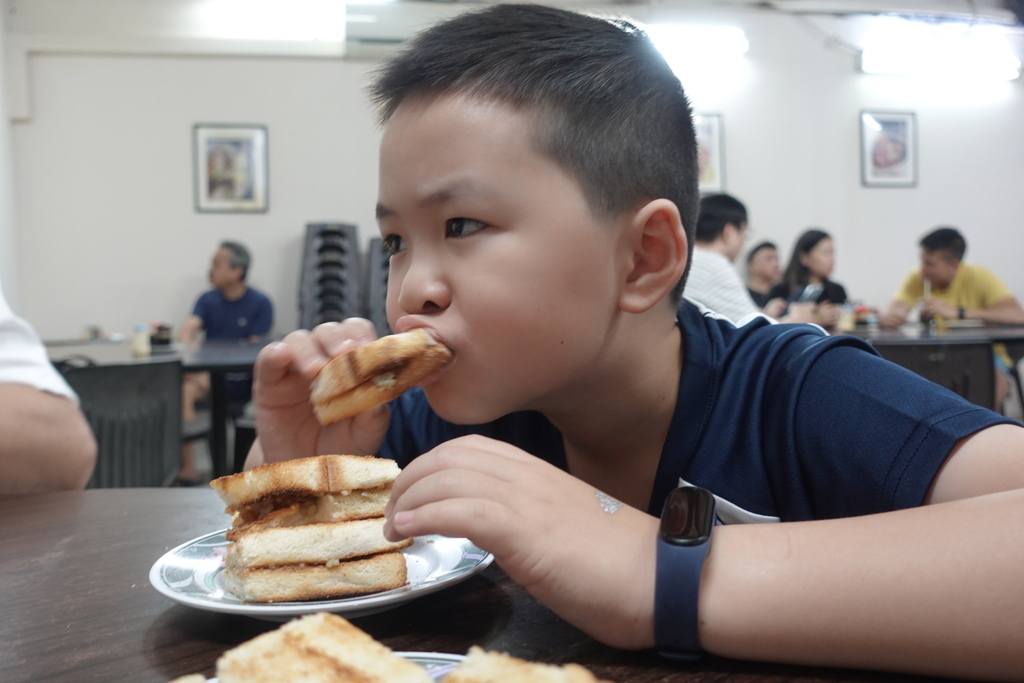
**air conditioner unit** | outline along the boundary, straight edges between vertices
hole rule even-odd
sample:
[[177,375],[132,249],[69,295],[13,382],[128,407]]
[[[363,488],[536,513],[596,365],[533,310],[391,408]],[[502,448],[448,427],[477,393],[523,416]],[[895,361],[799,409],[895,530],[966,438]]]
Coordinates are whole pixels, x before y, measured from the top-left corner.
[[346,42],[350,44],[369,46],[395,46],[407,40],[419,32],[437,23],[472,9],[476,9],[480,6],[467,3],[403,2],[384,3],[346,3]]

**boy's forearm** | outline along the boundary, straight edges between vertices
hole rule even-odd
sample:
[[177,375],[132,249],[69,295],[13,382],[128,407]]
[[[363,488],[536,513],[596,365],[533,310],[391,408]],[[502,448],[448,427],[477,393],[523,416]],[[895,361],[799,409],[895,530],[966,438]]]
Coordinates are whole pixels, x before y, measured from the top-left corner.
[[735,658],[901,671],[963,677],[1021,680],[1024,676],[1024,651],[1020,639],[1024,629],[1024,548],[1019,531],[1024,528],[1024,489],[931,506],[864,517],[790,524],[720,527],[715,536],[702,582],[700,604],[702,645],[710,652]]
[[1019,325],[1024,324],[1024,311],[1015,300],[1006,300],[991,307],[984,309],[964,309],[964,317],[970,319],[981,319],[990,323]]

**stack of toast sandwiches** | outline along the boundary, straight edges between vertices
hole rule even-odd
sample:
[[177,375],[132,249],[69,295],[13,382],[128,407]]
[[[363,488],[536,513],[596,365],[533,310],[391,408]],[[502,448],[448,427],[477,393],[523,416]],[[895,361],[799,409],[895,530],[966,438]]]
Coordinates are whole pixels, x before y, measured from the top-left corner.
[[[211,482],[232,517],[224,576],[226,589],[241,599],[256,602],[294,601],[346,597],[398,588],[407,582],[406,565],[401,549],[412,544],[411,538],[394,544],[383,537],[384,509],[399,469],[394,461],[367,456],[326,455],[268,464]],[[451,361],[453,353],[423,328],[386,336],[346,352],[330,361],[311,383],[311,403],[318,420],[325,425],[365,412],[398,396]]]
[[226,551],[224,579],[226,589],[243,600],[254,602],[278,602],[350,597],[402,587],[407,582],[406,563],[401,549],[413,544],[412,538],[392,543],[383,536],[384,510],[399,469],[395,461],[371,456],[326,455],[263,465],[248,471],[216,479],[211,484],[223,500],[233,521],[225,536],[231,542]]
[[[267,632],[224,653],[216,662],[218,683],[279,683],[289,681],[301,681],[308,683],[432,683],[435,679],[421,666],[394,653],[387,647],[339,616],[326,613],[316,613],[291,622],[273,631]],[[442,679],[446,683],[611,683],[598,679],[584,667],[574,664],[560,666],[530,662],[497,652],[489,652],[474,646],[463,661]],[[177,679],[171,683],[206,683],[202,675],[192,675]]]

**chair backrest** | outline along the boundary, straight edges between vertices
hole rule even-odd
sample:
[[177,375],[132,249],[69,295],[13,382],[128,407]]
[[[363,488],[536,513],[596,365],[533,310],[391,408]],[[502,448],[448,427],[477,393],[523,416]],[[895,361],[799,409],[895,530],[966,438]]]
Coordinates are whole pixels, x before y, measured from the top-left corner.
[[180,359],[164,361],[95,365],[83,367],[65,366],[61,368],[67,381],[79,396],[82,409],[94,433],[98,446],[97,464],[87,488],[152,487],[167,485],[176,473],[180,462],[182,440],[181,433],[182,371]]

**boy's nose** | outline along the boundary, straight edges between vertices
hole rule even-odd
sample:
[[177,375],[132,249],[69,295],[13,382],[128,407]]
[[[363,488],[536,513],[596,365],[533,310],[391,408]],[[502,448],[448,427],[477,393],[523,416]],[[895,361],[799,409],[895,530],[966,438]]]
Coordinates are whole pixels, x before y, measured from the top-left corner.
[[389,294],[397,289],[396,303],[402,313],[412,314],[435,313],[448,307],[451,302],[451,291],[443,270],[438,263],[417,259],[401,272],[392,271],[389,283]]

